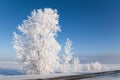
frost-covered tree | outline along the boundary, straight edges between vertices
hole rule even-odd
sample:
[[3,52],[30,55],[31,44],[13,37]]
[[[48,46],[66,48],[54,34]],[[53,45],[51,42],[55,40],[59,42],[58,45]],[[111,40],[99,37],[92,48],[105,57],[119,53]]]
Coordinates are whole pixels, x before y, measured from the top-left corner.
[[65,55],[63,57],[64,61],[66,64],[70,62],[72,60],[72,56],[73,52],[72,51],[72,46],[71,48],[72,44],[72,41],[67,38],[67,40],[64,47]]
[[26,73],[33,73],[31,74],[37,73],[35,74],[46,73],[53,72],[55,70],[56,66],[56,64],[58,64],[57,60],[58,58],[58,53],[61,49],[61,47],[57,41],[56,40],[56,36],[58,31],[59,33],[60,29],[58,22],[58,19],[59,17],[57,13],[57,10],[54,10],[50,8],[46,8],[43,10],[39,9],[37,10],[33,10],[30,16],[28,16],[28,19],[23,21],[23,23],[22,24],[18,26],[18,30],[21,32],[18,34],[14,32],[14,35],[13,46],[15,49],[17,54],[17,58],[20,63],[21,63],[22,67],[22,69],[26,71]]
[[73,59],[71,66],[72,64],[71,69],[71,71],[74,72],[80,72],[82,69],[82,65],[81,67],[80,60],[76,57],[74,58]]
[[73,55],[72,51],[72,47],[71,49],[72,43],[72,41],[67,38],[67,40],[64,47],[64,51],[65,53],[63,57],[62,58],[62,63],[61,67],[63,72],[69,72],[70,70],[70,62],[72,59],[72,53]]

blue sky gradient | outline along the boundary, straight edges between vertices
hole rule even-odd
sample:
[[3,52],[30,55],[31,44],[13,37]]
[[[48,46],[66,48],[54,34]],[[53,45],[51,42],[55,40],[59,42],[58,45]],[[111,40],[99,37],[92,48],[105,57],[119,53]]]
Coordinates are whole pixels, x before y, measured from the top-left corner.
[[59,23],[61,27],[62,31],[63,32],[58,33],[58,35],[57,39],[62,46],[63,47],[65,43],[66,39],[66,38],[70,38],[73,42],[73,52],[76,54],[80,55],[84,55],[88,56],[95,55],[112,54],[119,55],[120,57],[120,0],[0,0],[0,60],[11,59],[13,59],[15,56],[15,52],[13,48],[12,47],[13,31],[18,31],[17,28],[18,25],[22,23],[23,20],[27,19],[27,16],[30,15],[31,11],[35,9],[51,8],[56,9],[58,10],[58,14],[60,15]]

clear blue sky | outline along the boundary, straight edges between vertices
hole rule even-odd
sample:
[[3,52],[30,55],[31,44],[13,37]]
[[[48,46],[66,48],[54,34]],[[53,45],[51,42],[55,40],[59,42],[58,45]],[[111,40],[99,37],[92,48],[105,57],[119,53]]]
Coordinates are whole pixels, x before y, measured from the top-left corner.
[[73,42],[73,49],[74,53],[81,55],[102,55],[107,53],[119,55],[120,53],[120,0],[0,0],[0,60],[5,59],[11,59],[15,57],[15,52],[13,48],[12,49],[12,44],[11,44],[13,36],[13,31],[17,31],[16,26],[17,28],[18,24],[21,24],[24,19],[27,19],[27,17],[33,9],[42,9],[47,7],[50,8],[57,9],[60,16],[60,23],[59,21],[62,30],[63,31],[59,33],[57,39],[62,46],[64,46],[64,42],[65,42],[67,37],[71,39]]

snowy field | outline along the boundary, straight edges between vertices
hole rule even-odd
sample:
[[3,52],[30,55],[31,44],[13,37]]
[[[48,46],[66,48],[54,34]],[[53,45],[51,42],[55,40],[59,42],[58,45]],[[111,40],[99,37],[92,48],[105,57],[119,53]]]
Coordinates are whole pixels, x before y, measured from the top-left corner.
[[[48,75],[50,74],[46,75],[25,75],[24,71],[21,71],[20,69],[20,65],[14,62],[4,62],[6,61],[2,62],[4,61],[0,62],[0,80],[20,80],[29,79],[33,79],[42,78],[43,79],[49,77],[63,76],[68,75],[75,75],[79,73],[60,73],[52,74]],[[116,75],[105,76],[94,78],[82,79],[85,80],[120,80],[120,74],[114,74]],[[106,64],[104,65],[108,66],[109,70],[115,70],[120,69],[120,64]],[[85,72],[81,72],[81,74],[83,73]]]
[[3,61],[1,62],[0,63],[0,75],[5,75],[3,76],[10,75],[20,75],[24,74],[24,72],[20,70],[20,65],[14,62],[9,62]]

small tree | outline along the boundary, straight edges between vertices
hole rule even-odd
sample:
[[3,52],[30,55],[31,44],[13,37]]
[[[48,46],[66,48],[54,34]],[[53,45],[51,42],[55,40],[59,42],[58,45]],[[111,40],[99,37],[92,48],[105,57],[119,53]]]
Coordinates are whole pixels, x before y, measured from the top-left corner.
[[72,67],[71,71],[74,72],[80,72],[82,69],[80,62],[78,58],[73,58],[72,64],[71,69]]
[[62,71],[65,72],[69,72],[70,70],[70,62],[72,59],[72,53],[73,55],[72,51],[72,47],[71,49],[72,43],[72,41],[67,38],[67,40],[64,47],[65,54],[62,58],[63,61],[61,62],[63,62],[61,66],[62,66]]
[[35,73],[37,74],[42,73],[46,73],[53,72],[55,70],[57,62],[58,57],[57,55],[61,48],[58,42],[57,42],[55,37],[56,37],[58,31],[59,33],[60,29],[60,28],[58,24],[58,19],[59,17],[57,13],[57,10],[54,10],[49,8],[45,8],[44,10],[39,9],[37,10],[33,10],[30,17],[29,15],[27,20],[24,20],[22,24],[18,26],[18,30],[22,33],[18,34],[14,32],[14,36],[13,47],[15,48],[17,55],[18,60],[22,65],[22,69],[26,71],[26,73]]

